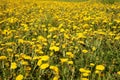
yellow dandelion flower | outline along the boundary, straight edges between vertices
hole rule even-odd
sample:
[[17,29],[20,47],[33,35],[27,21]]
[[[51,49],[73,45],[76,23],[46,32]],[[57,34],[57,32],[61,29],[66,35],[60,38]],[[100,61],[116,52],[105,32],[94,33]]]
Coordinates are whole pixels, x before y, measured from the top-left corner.
[[36,38],[32,38],[32,41],[36,41]]
[[50,52],[50,56],[53,56],[54,52]]
[[69,39],[70,38],[68,34],[64,33],[64,38]]
[[88,75],[90,74],[86,73],[81,74],[85,77],[90,76]]
[[96,70],[98,70],[102,71],[106,68],[102,65],[97,65],[96,68]]
[[77,41],[81,44],[85,44],[84,41]]
[[60,59],[61,63],[67,62],[69,60],[66,58],[62,58]]
[[8,52],[12,52],[13,50],[9,48],[7,50]]
[[40,41],[44,42],[48,40],[46,38],[42,36],[38,36],[37,40]]
[[77,33],[77,37],[80,38],[86,38],[86,35],[85,37],[83,33]]
[[16,78],[15,80],[23,80],[23,75],[21,74],[19,74]]
[[92,47],[92,51],[95,51],[96,49],[96,47]]
[[74,24],[73,29],[77,29],[77,25],[76,27]]
[[55,46],[52,46],[49,48],[50,50],[59,51],[59,47]]
[[56,43],[56,46],[59,46],[60,44],[61,43]]
[[113,39],[118,40],[120,39],[120,36],[117,36]]
[[47,55],[43,55],[45,56],[41,56],[41,60],[46,61],[50,60],[49,59],[49,56]]
[[91,65],[92,67],[96,65],[94,63],[90,63],[90,67]]
[[49,67],[49,64],[47,63],[45,63],[41,65],[40,68],[41,69],[45,69]]
[[80,68],[79,70],[80,72],[84,72],[87,71],[83,68]]
[[8,58],[5,56],[0,56],[0,60],[4,60]]
[[40,58],[37,63],[38,67],[39,66],[42,64],[42,60]]
[[21,62],[22,65],[28,65],[28,62],[23,60]]
[[66,52],[66,55],[70,56],[70,58],[73,58],[74,56],[75,55],[71,53],[73,52]]
[[60,32],[63,32],[66,31],[62,28],[61,27]]
[[83,53],[87,53],[88,51],[89,50],[84,50],[86,49],[82,50]]
[[95,73],[98,74],[101,72],[98,70],[96,70]]
[[12,69],[16,69],[17,68],[17,64],[14,62],[12,62],[11,65],[10,69],[11,68]]
[[83,73],[91,73],[91,71],[83,68],[80,68],[79,71]]
[[0,48],[0,51],[4,49],[5,48]]
[[120,75],[120,71],[118,71],[117,74]]
[[28,66],[24,69],[27,71],[30,71],[31,69],[32,68]]
[[68,64],[73,64],[73,61],[68,61]]
[[91,71],[90,70],[86,70],[85,73],[91,73]]
[[54,72],[55,71],[56,74],[59,74],[59,70],[57,66],[50,66],[50,70],[51,68]]
[[18,43],[22,43],[23,45],[24,40],[22,39],[18,39]]
[[29,56],[25,55],[23,58],[27,60],[31,60],[32,58]]
[[34,56],[33,59],[34,60],[40,59],[40,57],[38,56]]
[[51,35],[47,35],[47,38],[51,38],[53,36]]
[[81,78],[81,80],[90,80],[87,78]]
[[54,51],[59,51],[59,47],[54,47]]
[[66,44],[62,44],[62,48],[65,48],[66,46]]
[[57,75],[52,79],[55,80],[59,80],[59,76]]

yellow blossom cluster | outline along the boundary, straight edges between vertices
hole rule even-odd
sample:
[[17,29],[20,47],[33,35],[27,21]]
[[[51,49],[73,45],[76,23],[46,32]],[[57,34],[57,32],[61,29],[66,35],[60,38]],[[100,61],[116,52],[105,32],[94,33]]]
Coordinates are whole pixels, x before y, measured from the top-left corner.
[[99,2],[94,2],[90,0],[83,2],[72,2],[56,1],[48,0],[50,1],[36,0],[0,0],[0,80],[58,80],[111,80],[115,80],[120,78],[120,38],[120,3],[117,2],[113,4],[103,4]]

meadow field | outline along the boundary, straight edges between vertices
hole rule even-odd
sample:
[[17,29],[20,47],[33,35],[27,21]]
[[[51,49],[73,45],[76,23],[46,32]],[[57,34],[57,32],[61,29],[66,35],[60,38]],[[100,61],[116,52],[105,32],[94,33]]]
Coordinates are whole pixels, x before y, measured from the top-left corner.
[[0,0],[0,80],[120,80],[120,3],[118,2],[107,4],[96,1],[91,1],[93,0],[79,2],[69,1],[56,1],[48,0],[50,1],[32,0]]

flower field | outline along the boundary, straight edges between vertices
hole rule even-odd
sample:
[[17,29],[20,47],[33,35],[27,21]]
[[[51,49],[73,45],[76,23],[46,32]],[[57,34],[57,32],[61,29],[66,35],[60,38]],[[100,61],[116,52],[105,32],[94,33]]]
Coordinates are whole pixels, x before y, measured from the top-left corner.
[[103,4],[99,2],[86,1],[84,2],[72,2],[54,1],[48,0],[50,1],[30,0],[1,0],[0,3],[0,80],[120,80],[120,3],[117,2],[113,4]]

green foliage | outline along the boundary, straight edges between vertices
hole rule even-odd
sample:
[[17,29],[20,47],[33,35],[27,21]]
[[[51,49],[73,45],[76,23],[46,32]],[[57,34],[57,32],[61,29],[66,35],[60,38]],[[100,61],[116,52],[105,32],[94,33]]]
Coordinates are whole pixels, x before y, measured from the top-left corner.
[[115,0],[101,0],[102,3],[107,3],[112,4],[117,1]]
[[89,1],[87,0],[54,0],[56,1],[60,1],[71,2],[78,2],[85,1]]

